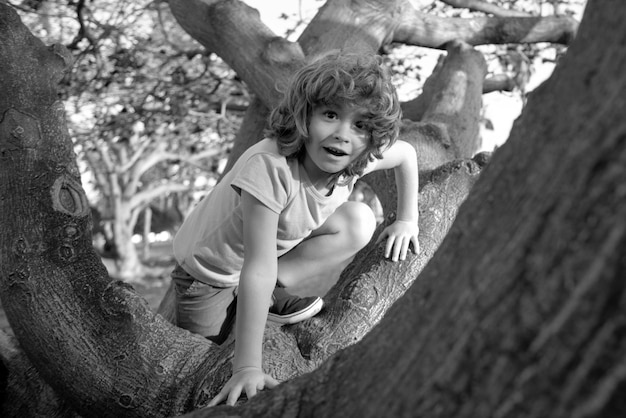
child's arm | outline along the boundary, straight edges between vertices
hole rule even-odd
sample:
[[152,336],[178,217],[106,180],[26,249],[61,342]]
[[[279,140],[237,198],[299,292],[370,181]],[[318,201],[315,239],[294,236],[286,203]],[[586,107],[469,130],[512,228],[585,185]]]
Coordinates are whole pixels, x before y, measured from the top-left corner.
[[277,279],[276,234],[279,216],[247,192],[242,191],[243,223],[243,238],[245,253],[243,266],[240,277],[237,305],[235,332],[236,341],[232,376],[218,395],[210,401],[209,406],[215,406],[226,398],[229,405],[233,405],[244,391],[249,399],[256,394],[258,390],[275,387],[279,382],[262,371],[262,345],[265,326],[272,295]]
[[398,201],[396,221],[385,229],[377,239],[377,243],[387,238],[385,252],[385,257],[390,258],[394,261],[405,259],[410,243],[412,243],[415,253],[419,252],[418,235],[419,231],[418,222],[418,169],[416,151],[409,143],[399,140],[383,152],[383,159],[373,161],[367,168],[365,172],[394,168],[398,197]]

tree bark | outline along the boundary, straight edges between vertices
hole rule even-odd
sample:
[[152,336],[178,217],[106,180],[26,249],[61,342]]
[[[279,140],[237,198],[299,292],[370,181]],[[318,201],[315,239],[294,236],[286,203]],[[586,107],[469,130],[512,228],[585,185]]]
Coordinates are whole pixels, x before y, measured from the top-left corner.
[[[269,328],[265,344],[265,370],[283,380],[317,368],[235,409],[224,406],[197,413],[204,415],[291,416],[302,414],[321,416],[499,416],[513,414],[523,416],[592,416],[618,408],[618,389],[624,383],[623,330],[626,224],[624,123],[620,111],[625,108],[624,91],[623,10],[599,3],[577,42],[549,83],[529,100],[529,108],[476,186],[441,247],[437,249],[478,172],[476,162],[452,162],[420,176],[420,240],[424,251],[402,263],[390,264],[382,259],[379,248],[368,246],[328,295],[328,311],[311,321],[293,327]],[[125,284],[109,281],[90,244],[90,219],[55,88],[64,66],[58,49],[48,50],[25,30],[9,7],[0,3],[0,91],[10,93],[0,97],[0,192],[0,297],[26,358],[59,398],[55,413],[67,416],[73,411],[89,416],[170,416],[205,404],[229,376],[232,340],[220,348],[164,322]],[[435,105],[429,115],[460,139],[473,136],[455,126],[450,109]],[[480,96],[482,81],[451,84],[470,94]],[[24,370],[2,355],[10,377]],[[469,52],[467,62],[477,63],[466,74],[480,74],[481,63]],[[600,53],[599,43],[611,52],[610,59]],[[258,98],[275,94],[259,87]],[[479,101],[474,99],[465,102],[473,110]],[[5,354],[11,344],[0,339]],[[459,52],[470,50],[458,43]]]
[[[578,37],[550,80],[530,96],[528,105],[506,144],[498,150],[462,207],[447,237],[415,283],[361,342],[334,355],[315,372],[289,382],[236,409],[224,408],[220,411],[249,416],[290,416],[301,410],[312,416],[415,416],[474,417],[478,416],[563,417],[623,416],[625,409],[622,393],[626,380],[624,353],[626,248],[626,123],[622,115],[626,104],[626,54],[623,48],[626,30],[618,25],[626,16],[607,3],[590,2]],[[215,411],[196,412],[193,416],[211,416]]]
[[[106,270],[91,245],[91,219],[86,197],[80,185],[79,174],[64,118],[63,106],[57,99],[56,88],[70,57],[63,48],[47,48],[27,31],[11,8],[0,3],[1,60],[0,95],[0,220],[2,227],[0,238],[0,293],[2,304],[20,346],[41,377],[50,384],[56,394],[82,415],[122,416],[149,415],[146,410],[162,416],[172,415],[193,405],[206,377],[202,370],[220,361],[221,356],[205,340],[173,327],[151,313],[145,301],[138,297],[131,286],[109,280]],[[21,369],[7,359],[2,358],[10,380]],[[17,348],[4,338],[3,352]],[[36,390],[31,390],[32,402],[38,398]],[[29,411],[37,411],[42,405],[31,405]]]
[[489,14],[502,17],[525,17],[532,16],[531,14],[524,12],[510,9],[506,9],[495,4],[479,0],[441,0],[445,3],[457,8],[464,8]]
[[[89,212],[64,122],[62,108],[56,98],[55,84],[67,64],[58,59],[61,49],[51,52],[29,34],[9,8],[4,7],[0,28],[2,32],[2,91],[17,93],[4,95],[0,105],[4,116],[0,125],[2,152],[2,222],[1,249],[2,283],[0,291],[4,308],[21,347],[34,368],[60,400],[58,410],[45,409],[49,415],[70,409],[82,414],[109,416],[166,416],[192,409],[207,402],[229,376],[232,341],[219,348],[169,324],[153,314],[128,285],[110,281],[91,245]],[[320,328],[311,337],[305,330],[269,329],[266,340],[266,370],[284,379],[309,370],[337,349],[354,341],[340,326],[346,322],[357,323],[349,309],[353,301],[368,303],[352,283],[335,298],[343,319],[336,322],[335,329],[344,331],[344,341],[339,345],[318,337]],[[467,190],[477,173],[460,171],[440,180],[442,190]],[[452,218],[458,202],[454,199],[440,199],[432,213]],[[381,297],[374,319],[359,325],[359,336],[365,333],[390,302]],[[438,244],[434,236],[417,262],[420,267]],[[21,369],[5,357],[9,376],[15,376]],[[297,346],[318,339],[304,357]],[[10,341],[4,341],[4,350],[18,350]],[[37,392],[30,389],[28,401],[37,402]],[[22,411],[25,401],[4,411]],[[48,404],[37,404],[35,408],[50,408]],[[415,265],[408,264],[404,268],[415,269]],[[357,319],[364,320],[360,310]],[[379,280],[387,280],[379,272]],[[71,368],[65,363],[71,358]]]
[[538,17],[487,17],[465,18],[447,18],[421,13],[410,9],[400,15],[398,26],[393,35],[393,41],[413,45],[434,48],[444,48],[447,43],[455,40],[462,41],[471,45],[549,42],[554,43],[569,44],[575,37],[578,24],[573,18],[566,16]]
[[[569,17],[525,18],[486,17],[480,19],[479,26],[474,19],[445,19],[419,12],[406,0],[385,1],[379,0],[361,0],[354,2],[342,0],[328,1],[304,30],[297,43],[290,43],[276,36],[260,21],[258,13],[239,1],[228,0],[192,1],[170,0],[169,3],[173,14],[182,27],[208,50],[216,53],[243,78],[266,108],[274,108],[281,96],[280,91],[292,73],[304,63],[304,59],[334,49],[375,52],[391,41],[447,49],[450,43],[458,45],[465,43],[473,45],[501,43],[542,42],[556,42],[569,43],[576,33],[578,23]],[[427,149],[429,164],[422,167],[430,169],[459,156],[450,154],[450,135],[442,132],[446,127],[432,124],[411,136],[421,138],[419,146]],[[230,158],[229,167],[250,144],[260,139],[266,119],[249,110],[244,122],[245,135],[238,136],[235,149]],[[428,94],[418,97],[419,104],[407,104],[412,112],[417,106],[423,112],[432,99],[432,95],[442,87],[439,81]],[[422,115],[408,114],[404,117],[418,122]],[[471,143],[466,147],[476,149],[479,144]],[[462,157],[472,156],[472,152],[465,152]],[[260,108],[261,116],[266,109]],[[440,146],[432,147],[438,141]]]

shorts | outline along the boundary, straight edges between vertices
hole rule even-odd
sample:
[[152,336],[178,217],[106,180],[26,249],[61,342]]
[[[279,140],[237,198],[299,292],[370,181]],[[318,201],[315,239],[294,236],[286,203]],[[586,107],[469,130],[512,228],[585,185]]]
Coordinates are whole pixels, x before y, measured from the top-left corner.
[[203,336],[218,344],[222,344],[231,332],[235,320],[237,293],[238,286],[222,288],[213,286],[196,280],[177,264],[171,274],[175,287],[176,298],[177,326]]

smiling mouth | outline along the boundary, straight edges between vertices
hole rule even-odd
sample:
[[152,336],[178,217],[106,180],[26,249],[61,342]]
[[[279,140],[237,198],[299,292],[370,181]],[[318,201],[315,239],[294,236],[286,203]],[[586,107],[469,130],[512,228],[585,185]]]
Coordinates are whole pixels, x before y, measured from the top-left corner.
[[337,156],[344,156],[348,155],[347,153],[341,150],[331,147],[324,147],[324,150],[332,155]]

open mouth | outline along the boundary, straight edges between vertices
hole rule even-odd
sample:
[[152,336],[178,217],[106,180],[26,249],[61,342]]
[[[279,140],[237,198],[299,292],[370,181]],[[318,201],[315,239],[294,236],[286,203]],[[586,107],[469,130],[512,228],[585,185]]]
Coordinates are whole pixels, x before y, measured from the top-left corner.
[[339,157],[348,155],[347,153],[341,150],[331,147],[324,147],[324,150],[332,155],[337,156]]

